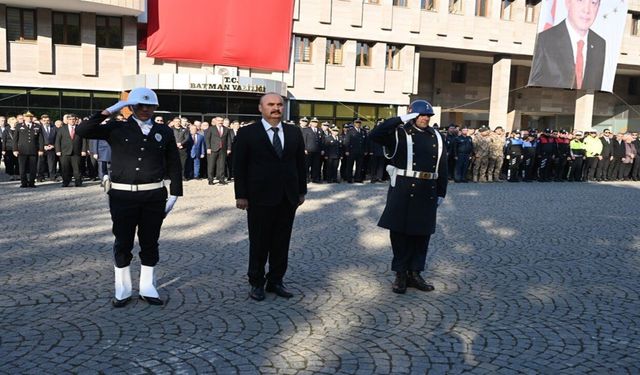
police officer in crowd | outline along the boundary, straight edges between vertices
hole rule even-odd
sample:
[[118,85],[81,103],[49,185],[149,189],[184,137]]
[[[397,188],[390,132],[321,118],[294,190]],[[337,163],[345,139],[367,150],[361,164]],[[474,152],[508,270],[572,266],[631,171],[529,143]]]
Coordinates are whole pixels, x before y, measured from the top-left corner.
[[435,232],[437,207],[441,204],[446,194],[448,178],[447,173],[447,156],[444,141],[438,131],[428,126],[430,117],[434,115],[432,106],[426,100],[415,100],[409,105],[409,114],[390,118],[372,130],[370,136],[374,142],[384,145],[390,158],[390,164],[387,168],[391,178],[385,209],[379,221],[378,226],[389,229],[393,253],[392,270],[397,273],[392,288],[393,292],[401,294],[406,292],[407,287],[413,287],[423,291],[431,291],[435,288],[422,278],[421,273],[425,268],[426,258],[430,236]]
[[567,164],[570,159],[571,161],[570,152],[570,140],[568,132],[565,130],[561,130],[557,135],[556,142],[556,152],[557,156],[555,164],[555,181],[560,182],[567,180]]
[[[371,183],[375,183],[383,181],[385,167],[386,165],[386,159],[384,155],[384,151],[382,146],[378,143],[372,141],[370,137],[367,138],[368,145],[367,147],[370,152],[369,162],[370,166]],[[379,126],[385,119],[379,119],[376,126]]]
[[37,172],[37,167],[38,157],[44,155],[44,140],[41,126],[33,122],[33,115],[30,111],[23,114],[24,122],[18,124],[14,141],[14,149],[13,153],[18,159],[21,183],[20,188],[36,188],[35,183]]
[[[173,207],[178,197],[182,195],[182,170],[176,140],[171,129],[153,122],[152,118],[159,103],[156,93],[146,88],[136,88],[131,91],[127,100],[121,101],[101,112],[97,113],[77,127],[76,132],[82,137],[93,139],[102,139],[108,141],[112,150],[112,185],[109,194],[109,204],[113,223],[115,270],[115,296],[112,301],[113,307],[123,307],[130,301],[132,292],[130,268],[135,234],[137,230],[140,249],[141,268],[139,287],[139,298],[153,305],[163,305],[156,287],[155,267],[159,259],[158,248],[158,240],[163,220]],[[133,113],[125,123],[113,119],[101,125],[103,121],[128,106]],[[165,177],[170,177],[170,195],[167,196]]]
[[473,143],[472,139],[468,134],[468,128],[464,125],[460,131],[460,135],[454,138],[452,142],[452,146],[453,158],[455,162],[454,178],[455,182],[462,182],[464,183],[468,182],[466,177],[468,168],[473,154]]
[[511,133],[511,134],[506,144],[506,157],[508,164],[507,180],[510,182],[520,182],[520,166],[522,162],[523,158],[523,142],[520,138],[520,134],[517,130]]
[[568,181],[574,182],[579,182],[583,181],[583,165],[585,158],[585,151],[586,153],[585,145],[583,141],[583,133],[579,131],[575,133],[575,137],[570,142],[570,156],[568,177]]

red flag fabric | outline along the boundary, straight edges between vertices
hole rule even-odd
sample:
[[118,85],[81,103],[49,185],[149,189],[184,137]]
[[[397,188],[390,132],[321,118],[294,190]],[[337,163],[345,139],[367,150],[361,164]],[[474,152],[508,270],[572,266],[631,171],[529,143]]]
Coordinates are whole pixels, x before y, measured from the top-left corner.
[[251,0],[148,0],[148,22],[147,55],[154,58],[254,68],[278,71],[287,71],[289,66],[291,37],[293,21],[293,0],[256,1]]

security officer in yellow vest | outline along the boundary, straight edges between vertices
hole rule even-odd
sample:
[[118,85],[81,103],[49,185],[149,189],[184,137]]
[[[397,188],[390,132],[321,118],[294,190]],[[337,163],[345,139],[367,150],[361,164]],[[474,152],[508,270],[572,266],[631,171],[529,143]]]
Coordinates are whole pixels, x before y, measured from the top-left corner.
[[[154,268],[159,259],[158,250],[158,240],[163,220],[173,207],[178,197],[183,195],[182,170],[175,138],[171,129],[165,125],[157,124],[152,120],[155,110],[158,106],[158,98],[152,90],[145,88],[135,88],[130,93],[126,101],[121,101],[81,123],[76,130],[77,134],[85,138],[106,140],[112,148],[112,159],[111,188],[108,193],[115,240],[114,244],[115,272],[115,296],[112,301],[113,307],[123,307],[130,301],[132,292],[130,269],[136,229],[140,246],[141,267],[139,289],[139,298],[152,305],[163,305],[156,287]],[[108,116],[115,115],[127,105],[133,113],[125,123],[114,119],[100,125]],[[166,190],[165,176],[170,178],[169,197]]]
[[401,294],[406,292],[407,287],[413,287],[423,291],[431,291],[435,288],[426,282],[420,274],[425,268],[427,250],[431,234],[435,233],[437,208],[442,202],[446,194],[448,178],[446,149],[442,137],[437,130],[429,126],[430,117],[434,115],[432,106],[426,100],[416,100],[411,103],[407,115],[389,118],[372,130],[370,134],[372,141],[384,145],[385,155],[391,161],[387,169],[391,178],[386,206],[377,226],[390,230],[390,238],[393,251],[392,270],[396,272],[396,277],[392,287],[393,292]]

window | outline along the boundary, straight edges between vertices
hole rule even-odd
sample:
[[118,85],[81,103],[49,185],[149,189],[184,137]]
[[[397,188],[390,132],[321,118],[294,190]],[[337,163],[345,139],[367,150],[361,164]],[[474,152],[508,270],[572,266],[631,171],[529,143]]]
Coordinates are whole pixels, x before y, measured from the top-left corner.
[[631,35],[636,36],[640,35],[640,13],[632,13]]
[[7,40],[11,41],[32,40],[36,40],[37,38],[36,30],[35,11],[31,9],[7,8],[6,12],[7,14]]
[[96,16],[96,41],[97,47],[114,48],[123,48],[122,27],[122,19],[118,17]]
[[487,4],[488,0],[476,0],[476,4],[475,13],[476,16],[485,17],[489,16],[488,15],[488,6]]
[[451,80],[452,83],[465,83],[466,81],[466,67],[467,69],[466,63],[454,63],[456,62],[452,63]]
[[400,66],[400,52],[401,48],[399,46],[391,45],[387,45],[386,64],[386,69],[391,70],[398,70]]
[[373,47],[366,43],[362,42],[357,42],[356,62],[356,66],[371,66],[371,52]]
[[535,7],[538,1],[534,0],[526,0],[525,13],[525,22],[531,23],[535,23]]
[[56,44],[80,45],[80,18],[79,14],[53,12],[53,42]]
[[501,3],[501,19],[506,20],[511,20],[512,5],[514,1],[515,0],[502,0]]
[[295,62],[311,62],[311,47],[312,43],[310,37],[296,36],[295,39]]
[[342,65],[343,46],[343,42],[338,40],[334,40],[329,39],[327,40],[326,55],[326,63],[332,65]]
[[393,4],[394,6],[398,6],[407,7],[408,5],[408,0],[393,0]]
[[449,0],[449,13],[452,14],[463,14],[463,0]]
[[420,6],[422,10],[436,11],[436,7],[435,0],[421,0],[420,2]]

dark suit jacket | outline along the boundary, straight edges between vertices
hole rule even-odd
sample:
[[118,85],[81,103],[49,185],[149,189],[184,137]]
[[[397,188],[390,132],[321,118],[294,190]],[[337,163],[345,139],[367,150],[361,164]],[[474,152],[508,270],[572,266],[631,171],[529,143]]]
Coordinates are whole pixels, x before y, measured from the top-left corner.
[[301,128],[305,145],[306,152],[321,152],[322,143],[323,139],[322,138],[322,131],[317,128],[315,133],[312,128]]
[[37,153],[44,150],[44,140],[42,134],[42,130],[40,125],[32,123],[30,129],[25,123],[17,124],[14,140],[14,151],[18,151],[22,155],[37,155]]
[[60,129],[61,130],[57,132],[55,140],[55,148],[56,152],[60,152],[62,156],[80,156],[82,152],[88,149],[88,144],[86,140],[77,134],[77,125],[76,128],[76,133],[73,140],[71,138],[68,125],[64,124]]
[[367,152],[366,147],[366,134],[362,128],[359,131],[354,128],[350,128],[344,138],[343,144],[345,152],[349,152],[351,156],[355,156],[362,155]]
[[58,128],[50,124],[49,128],[49,132],[47,135],[47,133],[44,126],[42,126],[42,130],[44,142],[44,145],[55,145],[55,141]]
[[604,158],[608,158],[612,156],[613,155],[612,151],[612,147],[614,140],[610,139],[608,143],[603,137],[600,137],[601,142],[603,146],[602,151],[600,155],[604,157]]
[[625,143],[624,141],[620,141],[613,139],[612,142],[612,152],[614,157],[614,161],[616,159],[620,159],[626,156],[626,152]]
[[214,153],[222,150],[226,152],[229,148],[228,137],[229,139],[229,128],[222,126],[222,135],[220,135],[217,126],[210,126],[205,133],[205,138],[206,148],[211,149]]
[[[576,88],[575,71],[575,64],[573,54],[573,49],[565,20],[553,27],[538,34],[528,86],[535,86],[554,87],[561,88]],[[586,63],[584,72],[582,89],[601,90],[606,50],[606,41],[590,29],[587,39]]]
[[249,205],[275,206],[281,203],[285,196],[292,205],[297,206],[299,200],[299,196],[307,193],[307,187],[305,167],[304,141],[300,129],[292,125],[282,124],[284,136],[283,158],[279,158],[269,140],[270,136],[265,130],[261,120],[238,130],[233,147],[233,170],[235,194],[236,199],[249,199]]

